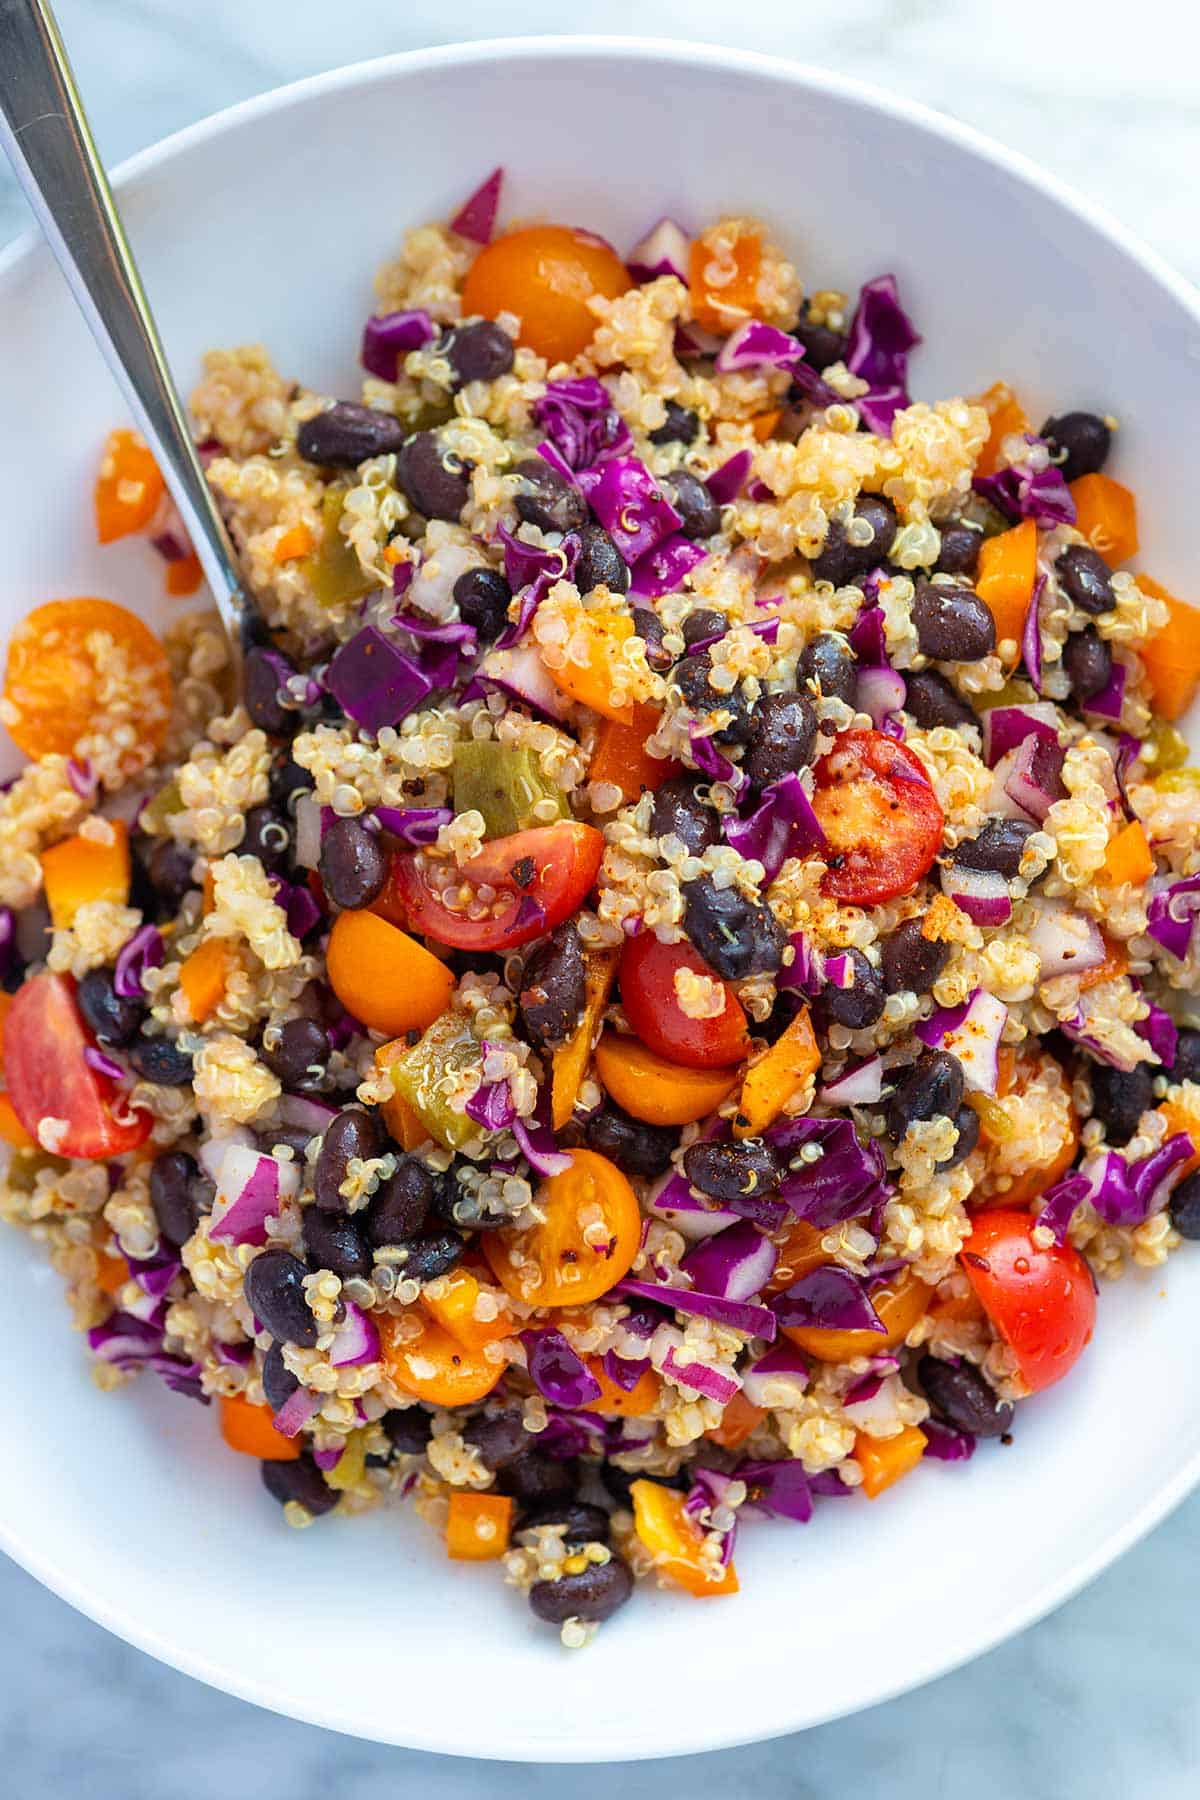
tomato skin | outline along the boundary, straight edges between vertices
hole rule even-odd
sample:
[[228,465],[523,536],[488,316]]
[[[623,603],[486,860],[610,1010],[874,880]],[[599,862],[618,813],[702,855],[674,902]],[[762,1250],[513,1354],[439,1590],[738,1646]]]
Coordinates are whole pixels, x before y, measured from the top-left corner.
[[1093,1336],[1097,1300],[1091,1276],[1083,1257],[1070,1244],[1040,1249],[1033,1241],[1034,1220],[1028,1213],[998,1208],[981,1213],[960,1255],[961,1264],[984,1310],[1014,1353],[1021,1375],[1034,1393],[1048,1387],[1067,1374]]
[[[495,888],[503,900],[492,916],[476,920],[452,911],[433,889],[416,853],[403,852],[394,858],[385,891],[376,905],[383,915],[442,944],[463,950],[498,951],[520,946],[548,932],[579,909],[595,881],[603,853],[603,834],[587,824],[564,822],[557,825],[533,828],[488,842],[459,872],[464,883]],[[533,917],[522,916],[522,902],[533,900],[539,909]]]
[[587,308],[587,299],[595,294],[614,299],[634,285],[631,277],[611,246],[593,234],[563,225],[539,225],[512,232],[497,238],[480,252],[467,274],[463,289],[463,316],[495,317],[503,311],[520,316],[519,341],[552,362],[573,359],[590,341],[599,321]]
[[688,943],[662,944],[652,931],[644,930],[629,941],[623,950],[619,976],[622,1004],[627,1018],[638,1038],[655,1054],[691,1068],[725,1067],[746,1059],[750,1047],[744,1010],[731,988],[725,983],[726,1004],[722,1013],[713,1018],[692,1019],[680,1007],[673,984],[677,969],[720,980]]
[[61,1156],[95,1160],[111,1158],[139,1147],[148,1138],[154,1121],[148,1112],[137,1110],[120,1120],[112,1114],[113,1084],[86,1063],[83,1052],[95,1042],[83,1022],[75,1000],[75,982],[68,976],[45,972],[27,980],[14,997],[5,1022],[5,1075],[10,1099],[20,1121],[35,1139],[39,1122],[48,1117],[66,1120],[67,1130],[55,1148]]
[[822,882],[822,891],[835,899],[863,906],[880,904],[911,891],[931,867],[943,841],[944,815],[926,771],[912,751],[880,731],[843,731],[815,768],[814,810],[828,840],[827,870]]

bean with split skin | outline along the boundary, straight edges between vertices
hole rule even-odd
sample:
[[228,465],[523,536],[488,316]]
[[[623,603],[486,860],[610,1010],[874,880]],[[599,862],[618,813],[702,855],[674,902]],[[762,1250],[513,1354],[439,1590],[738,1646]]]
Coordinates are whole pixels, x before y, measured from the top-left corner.
[[1039,828],[1030,821],[1011,819],[990,820],[975,837],[961,842],[950,854],[950,860],[957,866],[976,871],[997,873],[1010,880],[1018,876],[1026,842]]
[[407,1243],[422,1230],[435,1203],[437,1186],[434,1176],[422,1163],[411,1157],[401,1160],[395,1172],[381,1183],[372,1196],[367,1212],[366,1230],[369,1241],[374,1248],[380,1249]]
[[691,853],[698,856],[720,840],[720,820],[716,810],[699,797],[694,780],[687,776],[678,776],[664,783],[655,793],[650,822],[650,833],[656,837],[676,836]]
[[562,1574],[555,1579],[538,1581],[529,1589],[529,1603],[536,1616],[546,1622],[558,1626],[573,1617],[591,1623],[608,1619],[629,1599],[633,1589],[633,1578],[629,1567],[620,1556],[611,1553],[608,1561],[602,1564],[589,1563],[581,1572]]
[[573,921],[567,920],[546,939],[535,947],[526,961],[518,1003],[521,1017],[531,1042],[541,1050],[553,1050],[566,1042],[581,1019],[585,1001],[585,972],[582,942]]
[[928,669],[906,675],[906,693],[904,707],[921,730],[931,730],[939,726],[957,727],[978,725],[978,720],[972,709],[957,693],[948,681],[936,671]]
[[852,947],[842,953],[849,959],[851,978],[849,985],[843,988],[830,981],[821,990],[821,1006],[827,1018],[851,1030],[862,1030],[876,1023],[884,1010],[885,992],[881,976],[861,950]]
[[781,1172],[773,1148],[762,1139],[747,1138],[738,1142],[724,1143],[700,1141],[691,1145],[684,1155],[683,1168],[690,1185],[714,1199],[739,1199],[772,1193],[778,1188]]
[[303,1236],[305,1249],[312,1269],[328,1269],[344,1279],[370,1276],[373,1260],[357,1215],[330,1213],[316,1206],[303,1209]]
[[515,472],[522,484],[515,498],[515,507],[520,519],[545,531],[567,532],[579,529],[587,522],[588,508],[582,493],[546,461],[538,456],[524,459],[516,465]]
[[1112,611],[1116,605],[1116,595],[1112,585],[1111,570],[1100,554],[1089,546],[1076,544],[1068,547],[1056,559],[1054,567],[1061,588],[1074,605],[1084,612],[1096,616]]
[[285,1461],[265,1460],[261,1463],[261,1478],[269,1494],[283,1506],[295,1501],[314,1518],[330,1512],[338,1504],[339,1494],[328,1486],[321,1470],[309,1453],[304,1453],[298,1459]]
[[1000,1399],[980,1371],[963,1357],[947,1362],[927,1353],[919,1359],[916,1372],[922,1388],[935,1414],[951,1425],[975,1437],[996,1438],[1003,1436],[1011,1428],[1014,1409],[1012,1403]]
[[1103,691],[1111,680],[1114,666],[1111,650],[1093,625],[1069,635],[1063,649],[1063,665],[1070,682],[1072,695],[1078,703],[1084,704]]
[[266,871],[278,872],[285,866],[292,843],[292,826],[271,803],[264,803],[246,810],[243,837],[238,847],[238,854],[256,856]]
[[325,1132],[315,1168],[314,1187],[317,1205],[331,1212],[347,1211],[347,1200],[340,1190],[347,1178],[350,1161],[365,1160],[381,1155],[384,1147],[384,1136],[375,1115],[360,1107],[347,1107],[331,1121]]
[[335,906],[345,909],[359,909],[369,906],[382,890],[387,878],[388,859],[378,835],[356,819],[338,817],[325,833],[320,848],[319,872],[326,895]]
[[919,996],[929,992],[949,960],[950,950],[947,944],[926,937],[922,931],[922,918],[914,917],[904,921],[883,940],[881,947],[881,966],[885,990],[888,994],[909,991]]
[[453,371],[455,390],[472,381],[493,381],[512,370],[515,346],[512,338],[493,320],[479,319],[452,328],[438,347]]
[[629,567],[609,533],[596,523],[582,526],[580,533],[580,547],[571,579],[581,594],[586,594],[603,585],[613,594],[623,594],[628,591],[631,577]]
[[751,716],[752,728],[742,766],[755,794],[787,775],[797,773],[811,761],[817,734],[817,720],[811,701],[802,692],[770,694],[759,701]]
[[584,1128],[584,1140],[589,1148],[608,1158],[625,1174],[642,1179],[649,1179],[665,1172],[670,1165],[671,1155],[678,1141],[678,1132],[670,1128],[653,1125],[632,1117],[610,1102],[589,1117]]
[[423,1232],[405,1241],[402,1247],[405,1252],[404,1262],[396,1264],[399,1277],[423,1283],[434,1280],[447,1273],[460,1262],[465,1251],[467,1240],[460,1233],[446,1229],[436,1229]]
[[277,1340],[310,1349],[317,1343],[318,1329],[307,1302],[304,1287],[309,1271],[304,1262],[286,1250],[272,1248],[263,1251],[248,1265],[243,1282],[246,1302],[254,1316]]
[[896,1141],[901,1140],[912,1123],[943,1116],[954,1120],[963,1101],[964,1083],[962,1067],[957,1058],[943,1051],[927,1049],[903,1075],[886,1105],[885,1122],[889,1135]]
[[971,589],[919,580],[912,606],[912,619],[921,652],[937,661],[975,662],[988,655],[995,648],[995,625],[991,611]]
[[836,634],[825,632],[817,635],[803,650],[797,666],[797,687],[813,687],[822,699],[836,698],[851,706],[855,703],[857,679],[856,659],[847,642]]
[[300,424],[296,442],[298,454],[306,461],[323,467],[354,468],[364,461],[380,455],[399,452],[406,438],[406,427],[391,414],[354,403],[338,402]]
[[1071,482],[1086,474],[1099,472],[1107,459],[1111,444],[1111,430],[1103,418],[1093,413],[1080,410],[1047,419],[1040,434],[1055,454],[1065,480]]
[[470,467],[444,445],[437,432],[430,430],[416,433],[406,440],[397,457],[396,468],[396,483],[417,512],[427,519],[458,523],[470,492]]

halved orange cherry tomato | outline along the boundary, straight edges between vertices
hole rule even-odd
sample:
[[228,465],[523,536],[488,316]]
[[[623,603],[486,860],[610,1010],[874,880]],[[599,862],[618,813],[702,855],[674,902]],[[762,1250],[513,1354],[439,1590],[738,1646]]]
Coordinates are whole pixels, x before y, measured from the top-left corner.
[[139,433],[129,429],[116,429],[109,434],[94,492],[95,516],[99,543],[105,544],[146,528],[151,522],[165,491],[165,483],[151,452]]
[[31,758],[51,753],[70,755],[79,741],[104,718],[104,690],[112,676],[105,664],[114,646],[144,688],[144,701],[132,722],[142,745],[158,748],[165,737],[169,713],[170,681],[165,651],[157,638],[135,614],[112,602],[92,597],[49,602],[33,609],[16,628],[9,642],[4,689],[4,723],[19,748]]
[[593,233],[562,225],[537,225],[503,235],[481,250],[467,274],[462,291],[463,316],[497,317],[502,312],[514,313],[522,320],[517,340],[553,362],[573,360],[590,341],[598,322],[586,303],[594,295],[615,299],[633,285],[631,276],[611,246]]
[[719,1425],[705,1432],[705,1437],[725,1449],[732,1451],[740,1448],[768,1416],[767,1410],[751,1403],[739,1389],[725,1405]]
[[285,1436],[274,1427],[270,1405],[253,1403],[241,1396],[222,1396],[219,1403],[219,1416],[221,1433],[227,1445],[237,1452],[270,1461],[285,1461],[298,1460],[301,1454],[301,1446],[296,1440]]
[[[455,1407],[483,1399],[498,1383],[507,1367],[503,1360],[493,1362],[484,1355],[482,1348],[470,1349],[457,1340],[425,1313],[412,1309],[403,1316],[377,1315],[381,1346],[381,1360],[387,1374],[399,1389],[438,1406]],[[414,1318],[421,1329],[414,1335],[410,1335]]]
[[[398,853],[391,866],[383,914],[440,943],[463,950],[498,951],[522,945],[546,933],[578,910],[595,880],[603,853],[603,835],[591,825],[564,821],[554,826],[537,827],[493,840],[466,862],[448,891],[464,909],[454,909],[430,881],[429,866],[417,853]],[[472,917],[466,908],[480,887],[494,888],[497,897],[484,917]]]
[[853,1454],[863,1473],[862,1489],[867,1498],[873,1500],[918,1465],[923,1455],[927,1440],[926,1434],[915,1426],[905,1426],[897,1435],[886,1439],[875,1439],[862,1432],[857,1434]]
[[679,1125],[704,1119],[729,1096],[738,1079],[734,1069],[699,1069],[668,1061],[648,1049],[639,1039],[606,1031],[595,1046],[594,1056],[597,1074],[609,1097],[633,1117],[656,1125]]
[[768,1298],[783,1292],[813,1270],[833,1260],[822,1246],[823,1232],[805,1220],[790,1216],[780,1230],[769,1234],[780,1251],[775,1271],[762,1290]]
[[720,1068],[745,1060],[750,1048],[745,1013],[733,990],[725,984],[724,1009],[714,1017],[693,1018],[680,1005],[675,983],[677,970],[721,981],[688,943],[663,944],[647,929],[628,941],[623,952],[619,975],[622,1005],[631,1027],[648,1049],[669,1061],[695,1068]]
[[960,1263],[990,1320],[1012,1350],[1022,1377],[1035,1393],[1053,1384],[1068,1373],[1092,1338],[1097,1301],[1091,1276],[1082,1255],[1070,1244],[1039,1248],[1032,1238],[1035,1222],[1028,1213],[999,1208],[982,1212],[960,1254]]
[[925,769],[912,751],[879,731],[843,731],[815,768],[814,810],[828,840],[823,891],[836,899],[862,906],[881,904],[911,891],[930,868],[942,844],[944,814]]
[[761,232],[748,222],[732,232],[728,221],[692,241],[689,259],[689,281],[694,321],[704,329],[727,333],[759,312],[759,284],[762,268],[763,247]]
[[122,1105],[118,1115],[114,1083],[89,1065],[83,1053],[95,1043],[77,1008],[74,981],[68,976],[44,972],[27,980],[15,995],[5,1022],[5,1077],[10,1098],[20,1123],[37,1139],[39,1125],[46,1119],[58,1120],[64,1129],[44,1146],[65,1157],[105,1160],[136,1148],[147,1139],[154,1123],[149,1113]]
[[634,1504],[636,1533],[641,1543],[655,1558],[656,1566],[672,1581],[697,1597],[712,1597],[738,1592],[739,1583],[732,1563],[722,1571],[701,1557],[704,1535],[684,1509],[684,1495],[647,1479],[638,1479],[631,1484],[630,1494]]
[[583,1305],[598,1299],[628,1274],[637,1253],[641,1232],[641,1217],[637,1199],[628,1180],[614,1164],[598,1153],[582,1149],[571,1151],[571,1164],[565,1171],[546,1180],[536,1196],[545,1221],[524,1230],[502,1229],[483,1234],[483,1251],[498,1282],[512,1298],[542,1307]]
[[871,1302],[885,1327],[884,1331],[826,1329],[813,1327],[782,1327],[783,1335],[807,1353],[826,1363],[843,1363],[856,1356],[869,1356],[892,1349],[904,1339],[926,1310],[932,1290],[906,1269],[886,1284],[870,1293]]

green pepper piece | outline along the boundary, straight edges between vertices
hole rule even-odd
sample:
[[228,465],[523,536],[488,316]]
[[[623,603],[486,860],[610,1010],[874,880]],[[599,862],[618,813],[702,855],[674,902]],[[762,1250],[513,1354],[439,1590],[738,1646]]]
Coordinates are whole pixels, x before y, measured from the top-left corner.
[[482,1051],[464,1014],[451,1010],[442,1014],[425,1032],[418,1042],[389,1065],[394,1086],[415,1112],[432,1137],[448,1149],[458,1150],[482,1129],[465,1112],[452,1106],[445,1090],[445,1076],[459,1076],[466,1068],[479,1066]]
[[173,779],[160,789],[147,803],[142,813],[141,828],[152,833],[162,833],[168,829],[167,823],[170,817],[183,811],[184,805],[178,781]]
[[344,490],[331,488],[323,497],[323,536],[319,548],[305,560],[304,567],[315,598],[321,606],[329,608],[339,607],[355,601],[376,590],[379,584],[363,569],[355,551],[342,535],[339,526],[344,503]]
[[[571,816],[565,796],[542,773],[536,754],[528,747],[501,744],[493,740],[462,740],[454,746],[453,775],[454,808],[457,814],[477,809],[483,816],[487,838],[503,837],[534,826],[545,825]],[[548,809],[534,812],[540,801],[554,801],[555,813],[545,816]]]

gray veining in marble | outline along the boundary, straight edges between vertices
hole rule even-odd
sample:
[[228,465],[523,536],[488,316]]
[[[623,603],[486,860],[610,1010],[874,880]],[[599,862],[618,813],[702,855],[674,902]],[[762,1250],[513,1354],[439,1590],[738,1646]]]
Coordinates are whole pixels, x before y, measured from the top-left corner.
[[[686,1790],[696,1800],[825,1800],[834,1794],[880,1800],[1193,1800],[1200,1791],[1199,1627],[1200,1495],[1078,1598],[1013,1642],[914,1695],[797,1738],[685,1762],[564,1771],[475,1764],[364,1745],[264,1714],[161,1667],[84,1620],[0,1558],[0,1795],[18,1800],[184,1800],[221,1794],[252,1800],[367,1800],[367,1795],[419,1794],[431,1800],[542,1800],[569,1790],[575,1800],[599,1800],[619,1789],[629,1800]],[[744,47],[783,51],[899,90],[970,122],[1030,155],[1113,211],[1187,274],[1200,278],[1200,84],[1195,17],[1179,0],[1002,0],[743,0],[735,10],[711,0],[642,0],[636,10],[601,0],[563,8],[560,0],[462,0],[453,8],[409,0],[60,0],[59,13],[106,157],[114,161],[182,124],[270,86],[334,64],[422,44],[516,32],[632,29],[722,42],[733,34]],[[25,223],[24,204],[0,171],[0,243]]]

